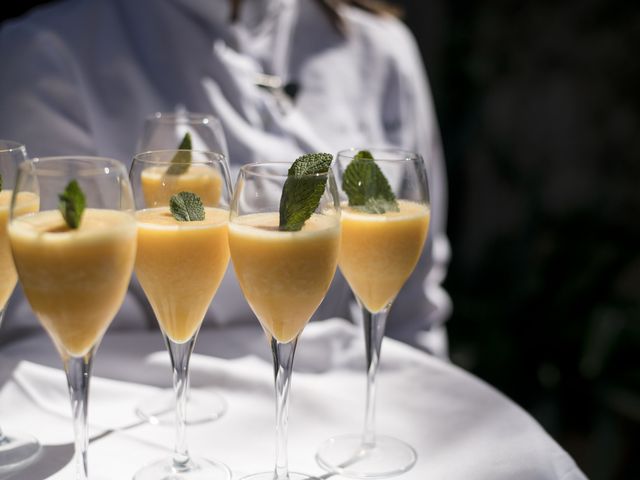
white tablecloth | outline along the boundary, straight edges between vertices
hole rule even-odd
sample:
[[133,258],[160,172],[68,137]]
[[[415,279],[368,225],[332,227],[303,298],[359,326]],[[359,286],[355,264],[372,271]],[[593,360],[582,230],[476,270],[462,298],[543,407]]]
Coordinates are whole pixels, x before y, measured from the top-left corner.
[[[456,367],[389,339],[384,340],[379,375],[377,421],[378,432],[401,438],[416,448],[419,457],[414,469],[398,478],[421,480],[508,480],[585,479],[575,463],[527,413],[489,386]],[[222,330],[202,329],[192,363],[192,388],[218,391],[229,403],[225,416],[214,422],[188,426],[190,452],[227,463],[237,479],[245,474],[271,469],[274,461],[274,406],[273,373],[267,341],[257,326],[239,326]],[[158,331],[109,331],[95,359],[89,406],[89,420],[92,435],[111,428],[116,431],[90,444],[89,456],[90,476],[105,479],[130,479],[137,469],[172,452],[174,427],[145,424],[125,429],[138,422],[133,408],[171,383],[169,360]],[[309,324],[298,345],[291,395],[289,434],[290,469],[318,475],[323,473],[314,460],[315,449],[323,440],[338,433],[357,433],[362,429],[365,381],[362,333],[359,329],[339,319]],[[8,478],[23,480],[73,479],[73,465],[69,463],[73,452],[69,402],[61,363],[48,338],[43,333],[0,349],[0,424],[5,431],[18,430],[31,432],[45,446],[38,461]]]

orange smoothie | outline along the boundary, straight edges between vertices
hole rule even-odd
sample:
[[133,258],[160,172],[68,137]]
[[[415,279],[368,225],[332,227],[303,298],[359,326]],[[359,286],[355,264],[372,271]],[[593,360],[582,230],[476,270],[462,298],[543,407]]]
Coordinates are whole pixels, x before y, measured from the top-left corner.
[[343,204],[341,223],[342,227],[339,265],[341,270],[355,294],[370,312],[375,313],[386,307],[396,296],[415,267],[419,258],[427,236],[430,217],[430,211],[427,205],[404,200],[398,200],[399,211],[380,214],[364,213]]
[[168,167],[165,165],[146,168],[141,173],[141,185],[146,207],[152,207],[167,206],[172,195],[185,191],[197,194],[205,206],[217,206],[222,192],[222,178],[219,172],[210,166],[201,164],[192,164],[186,172],[178,175],[170,175],[166,173]]
[[50,210],[14,219],[9,226],[9,234],[18,273],[26,295],[33,310],[63,355],[82,356],[97,344],[120,307],[126,292],[135,260],[136,240],[136,225],[134,217],[129,213],[113,210],[85,209],[79,229],[68,229],[59,211]]
[[282,343],[290,342],[300,333],[325,296],[335,272],[338,257],[340,228],[338,218],[315,214],[307,220],[302,230],[297,232],[278,232],[279,214],[274,212],[253,214],[237,217],[229,226],[229,243],[235,271],[245,297],[266,331]]
[[180,222],[174,219],[167,207],[139,210],[136,215],[138,223],[138,251],[136,261],[136,273],[164,333],[175,342],[181,343],[189,340],[197,331],[224,275],[229,259],[228,232],[228,210],[205,207],[205,221]]
[[[12,193],[14,193],[10,190],[4,190],[0,192],[0,309],[4,308],[17,282],[17,274],[14,265],[7,230],[9,211]],[[18,192],[17,199],[16,214],[20,215],[23,214],[36,212],[39,207],[39,200],[38,196],[30,192]]]

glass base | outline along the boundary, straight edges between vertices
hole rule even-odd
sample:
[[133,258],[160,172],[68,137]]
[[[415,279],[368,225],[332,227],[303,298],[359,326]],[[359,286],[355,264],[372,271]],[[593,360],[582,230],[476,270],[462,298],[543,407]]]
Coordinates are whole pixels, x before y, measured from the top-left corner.
[[[186,423],[189,425],[205,423],[217,420],[225,414],[227,409],[227,404],[224,398],[218,393],[194,389],[189,391],[187,403],[187,419]],[[135,411],[138,417],[155,425],[164,424],[169,425],[175,423],[175,395],[172,389],[166,389],[161,394],[147,399],[136,407]]]
[[[258,473],[249,475],[241,478],[240,480],[278,480],[273,470],[271,471]],[[289,472],[288,476],[288,480],[318,480],[318,477],[304,474],[296,472]]]
[[140,470],[134,475],[133,480],[230,480],[232,475],[230,469],[224,464],[198,457],[191,457],[189,462],[183,467],[176,468],[172,458],[165,459],[152,464]]
[[0,437],[0,472],[6,472],[20,468],[35,460],[38,455],[41,451],[41,446],[35,438],[24,434],[11,434]]
[[417,455],[414,449],[406,443],[391,437],[383,436],[376,437],[375,445],[363,445],[362,436],[354,434],[334,437],[324,442],[320,447],[316,455],[316,460],[321,467],[330,472],[350,477],[361,478],[383,478],[398,475],[412,469],[417,459]]

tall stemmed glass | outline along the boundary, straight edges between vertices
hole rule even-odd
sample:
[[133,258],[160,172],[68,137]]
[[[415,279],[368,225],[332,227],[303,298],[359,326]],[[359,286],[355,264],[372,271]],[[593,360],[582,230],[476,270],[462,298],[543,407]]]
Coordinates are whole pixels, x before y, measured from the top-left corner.
[[336,269],[339,246],[339,205],[335,182],[331,172],[321,174],[299,176],[295,180],[311,185],[321,192],[320,202],[300,231],[284,231],[279,225],[281,198],[290,165],[283,163],[247,164],[240,169],[232,204],[229,228],[229,241],[233,265],[242,290],[268,337],[273,355],[276,399],[276,462],[274,471],[249,475],[252,480],[292,480],[310,477],[288,471],[287,446],[288,401],[293,362],[298,336],[325,296]]
[[[190,149],[202,151],[216,152],[223,155],[228,167],[228,154],[226,138],[221,123],[213,115],[191,112],[181,111],[173,113],[163,112],[156,112],[145,119],[142,133],[137,144],[137,153],[162,150],[173,150],[185,147],[184,141],[185,135],[189,134]],[[219,393],[209,390],[189,389],[188,408],[188,424],[196,424],[218,419],[226,412],[227,404],[225,400]],[[154,424],[172,422],[171,413],[174,409],[174,395],[172,391],[168,390],[162,394],[146,399],[136,407],[136,415]]]
[[[12,201],[9,234],[18,275],[32,309],[53,341],[62,359],[68,382],[75,435],[76,480],[87,480],[87,412],[89,384],[92,361],[101,339],[124,299],[134,265],[136,246],[136,223],[133,214],[133,198],[126,170],[118,160],[95,157],[53,157],[25,161],[20,165]],[[40,211],[36,213],[25,212],[21,205],[21,196],[39,198]]]
[[[336,165],[343,203],[341,245],[339,265],[360,305],[362,312],[366,352],[367,384],[364,426],[362,434],[343,435],[331,438],[322,444],[316,456],[318,463],[326,470],[348,476],[366,478],[378,478],[396,475],[409,470],[416,462],[416,452],[409,445],[392,437],[377,435],[375,429],[376,376],[387,315],[396,296],[415,267],[421,254],[427,235],[430,216],[428,184],[424,161],[418,154],[395,150],[368,150],[369,155],[354,149],[338,153]],[[346,171],[355,158],[354,168]],[[385,179],[390,187],[384,187]],[[370,165],[361,162],[375,162]]]
[[142,153],[135,156],[130,171],[137,211],[138,231],[138,249],[135,271],[161,328],[171,359],[175,397],[176,442],[173,457],[159,461],[140,470],[135,476],[136,480],[156,479],[179,480],[196,479],[221,480],[230,478],[230,472],[224,464],[189,455],[186,434],[187,402],[189,386],[189,362],[203,318],[219,286],[229,261],[228,228],[230,193],[230,181],[225,158],[219,153],[185,150],[163,150]]
[[[21,144],[12,141],[0,140],[0,324],[2,321],[7,303],[15,287],[17,280],[17,275],[12,257],[7,229],[9,214],[9,209],[17,172],[18,165],[27,158],[26,148]],[[27,435],[14,433],[6,435],[0,429],[0,473],[16,469],[34,459],[40,450],[40,445],[37,440]],[[36,196],[20,194],[18,200],[20,210],[26,212],[38,211],[38,200]]]

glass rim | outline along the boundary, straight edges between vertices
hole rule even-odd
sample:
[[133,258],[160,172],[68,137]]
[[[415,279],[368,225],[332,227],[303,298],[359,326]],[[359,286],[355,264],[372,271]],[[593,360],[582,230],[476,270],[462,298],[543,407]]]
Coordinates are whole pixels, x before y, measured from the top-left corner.
[[0,139],[0,153],[10,153],[20,151],[26,152],[26,146],[22,143],[16,141],[10,140]]
[[384,156],[374,155],[374,161],[396,162],[407,161],[412,161],[418,159],[422,159],[422,155],[417,152],[395,147],[364,147],[362,148],[353,147],[337,151],[336,158],[343,157],[341,158],[353,159],[358,152],[365,150],[374,153],[378,152]]
[[[240,167],[240,172],[244,174],[248,173],[255,177],[279,179],[286,178],[288,177],[288,170],[291,166],[293,162],[253,162],[251,163],[245,164]],[[267,166],[276,167],[283,167],[287,170],[283,173],[260,172],[255,170]],[[329,177],[332,173],[331,167],[324,173],[320,173],[300,175],[295,176],[298,178],[302,178],[309,177],[307,178]]]
[[195,124],[199,125],[206,124],[210,122],[215,124],[221,126],[220,120],[214,115],[210,114],[195,112],[186,112],[182,113],[168,112],[162,112],[158,111],[146,116],[145,121],[150,122],[154,122],[170,124],[170,123],[185,124]]
[[[188,164],[196,164],[205,165],[211,162],[207,161],[203,161],[200,159],[191,157],[190,161],[183,161],[173,162],[173,158],[177,153],[186,152],[193,154],[204,155],[213,163],[224,163],[226,159],[225,155],[219,152],[215,152],[206,150],[180,149],[162,149],[158,150],[149,150],[135,154],[132,160],[148,164],[165,165],[170,165],[171,163],[179,165]],[[171,154],[166,158],[158,159],[154,159],[153,155],[162,155],[165,154]]]
[[50,166],[56,164],[74,164],[80,166],[84,163],[88,168],[80,170],[74,175],[81,178],[94,175],[97,172],[102,172],[106,175],[117,174],[127,176],[127,171],[125,165],[120,161],[110,157],[74,155],[64,156],[38,157],[21,162],[18,166],[19,170],[29,172],[39,176],[43,176],[60,177],[67,176],[67,172],[63,172]]

